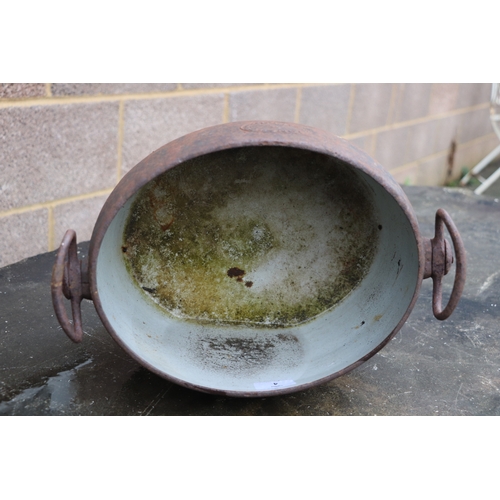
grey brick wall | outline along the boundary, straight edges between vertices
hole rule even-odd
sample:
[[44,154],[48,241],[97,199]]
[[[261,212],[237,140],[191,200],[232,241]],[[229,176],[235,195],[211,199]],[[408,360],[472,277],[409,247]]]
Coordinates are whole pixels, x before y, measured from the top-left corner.
[[225,100],[224,94],[216,94],[198,95],[170,98],[131,101],[124,104],[124,115],[121,172],[125,173],[153,151],[165,144],[183,135],[202,128],[222,123],[224,119]]
[[1,172],[0,211],[76,196],[112,187],[117,179],[118,103],[66,104],[55,106],[13,107],[0,110],[0,166]]
[[[80,242],[89,239],[96,218],[105,200],[120,178],[138,162],[160,146],[180,136],[201,128],[230,121],[264,119],[298,122],[321,128],[343,137],[373,156],[401,183],[439,185],[459,176],[462,168],[470,168],[495,147],[498,141],[488,120],[490,84],[458,84],[454,83],[424,84],[299,84],[175,83],[154,84],[40,83],[0,84],[0,267],[57,247],[66,228],[75,228]],[[447,159],[453,140],[456,144],[456,152],[451,170]]]

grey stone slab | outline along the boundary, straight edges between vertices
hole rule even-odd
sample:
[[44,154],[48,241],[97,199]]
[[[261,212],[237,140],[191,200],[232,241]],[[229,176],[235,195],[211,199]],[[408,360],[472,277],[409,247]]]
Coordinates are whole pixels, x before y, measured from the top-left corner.
[[97,218],[107,198],[107,195],[57,205],[53,210],[54,228],[54,238],[56,246],[58,247],[67,229],[74,229],[77,235],[77,241],[86,241],[90,239]]
[[[37,393],[36,387],[44,386],[61,371],[73,368],[91,358],[95,350],[88,347],[96,342],[95,349],[113,357],[113,341],[105,336],[95,338],[92,326],[97,324],[97,318],[91,302],[87,301],[82,302],[82,308],[85,319],[85,338],[90,339],[90,343],[75,345],[65,336],[57,322],[50,299],[51,269],[55,260],[55,251],[36,256],[20,264],[0,268],[0,302],[0,363],[1,367],[0,388],[0,399],[5,401],[26,389],[35,388],[33,392]],[[26,402],[26,413],[37,414],[65,413],[64,405],[60,406],[56,398],[52,399],[49,394],[46,408],[37,405],[37,397]],[[80,246],[79,258],[87,253],[81,250],[89,245]],[[73,388],[65,381],[71,394]],[[25,335],[19,336],[19,329],[24,331]],[[33,370],[33,366],[38,366],[41,371]]]
[[48,250],[48,209],[38,209],[38,210],[0,217],[0,268]]
[[392,84],[377,83],[377,84],[364,83],[355,85],[355,89],[354,100],[347,132],[352,133],[379,127],[386,125],[388,121],[393,88]]
[[53,83],[50,88],[53,96],[72,96],[108,94],[113,95],[121,94],[158,92],[173,91],[177,89],[177,83]]
[[122,161],[122,172],[125,173],[152,152],[167,143],[188,133],[210,126],[222,123],[224,115],[224,94],[211,94],[209,95],[201,95],[149,100],[132,101],[125,103],[124,120],[124,131]]
[[[433,237],[435,212],[442,206],[451,214],[464,240],[468,262],[468,277],[463,297],[451,318],[442,322],[433,318],[431,307],[432,281],[425,280],[412,313],[400,332],[378,353],[355,370],[335,380],[308,390],[281,396],[254,399],[234,398],[199,393],[173,384],[151,373],[126,355],[107,333],[89,301],[83,301],[84,340],[81,344],[72,344],[60,329],[53,314],[49,285],[54,252],[39,255],[20,263],[0,269],[0,415],[7,415],[284,415],[342,416],[356,415],[447,415],[454,416],[483,415],[500,416],[500,337],[497,332],[500,316],[500,275],[497,264],[498,244],[500,237],[500,201],[487,196],[476,196],[465,190],[415,187],[404,187],[416,213],[424,237]],[[453,279],[452,275],[445,278],[444,293],[449,295]],[[86,254],[87,244],[80,246],[80,258]]]
[[293,122],[295,118],[295,113],[297,98],[297,89],[271,89],[267,90],[241,91],[231,93],[229,98],[230,112],[230,121],[255,120],[272,120],[288,122]]
[[90,103],[81,104],[6,108],[0,110],[0,212],[16,207],[21,207],[100,190],[111,187],[115,184],[117,175],[118,103]]
[[304,87],[301,92],[301,97],[299,123],[316,127],[329,131],[337,135],[342,135],[346,133],[347,117],[349,108],[351,84],[343,84],[332,86]]
[[17,99],[24,98],[41,97],[45,96],[46,92],[45,85],[44,83],[0,83],[0,99]]

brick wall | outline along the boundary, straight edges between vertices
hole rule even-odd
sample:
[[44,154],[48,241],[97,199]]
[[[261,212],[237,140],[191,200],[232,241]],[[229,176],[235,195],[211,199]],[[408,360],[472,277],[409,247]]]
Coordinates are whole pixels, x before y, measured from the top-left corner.
[[[201,128],[225,122],[252,119],[298,122],[322,128],[353,142],[378,160],[400,183],[438,185],[459,176],[463,167],[471,167],[496,146],[497,140],[489,121],[490,84],[172,84],[0,84],[0,267],[39,253],[57,248],[66,228],[76,229],[79,241],[88,241],[96,218],[105,200],[121,176],[151,152],[171,140]],[[451,171],[448,158],[453,140],[456,144]]]

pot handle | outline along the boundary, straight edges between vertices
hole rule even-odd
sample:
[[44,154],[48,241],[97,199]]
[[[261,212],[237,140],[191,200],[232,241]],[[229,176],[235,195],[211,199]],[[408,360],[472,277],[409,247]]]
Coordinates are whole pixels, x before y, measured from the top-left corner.
[[[77,245],[76,234],[74,230],[67,230],[64,236],[56,256],[56,261],[53,268],[51,286],[52,300],[57,319],[64,331],[71,340],[76,343],[82,342],[83,334],[81,312],[81,301],[85,298],[90,298],[88,283],[82,282],[82,278],[85,278],[87,273],[83,262],[80,262],[77,256]],[[69,320],[64,303],[64,297],[70,301],[71,305],[73,320],[73,325]]]
[[[460,235],[456,227],[449,214],[444,209],[440,209],[436,212],[435,229],[435,237],[431,240],[424,240],[424,244],[426,255],[426,263],[425,267],[424,278],[432,277],[433,281],[433,298],[432,303],[434,316],[439,320],[445,320],[450,316],[458,304],[464,288],[466,276],[466,260],[465,249]],[[456,262],[455,277],[452,291],[447,305],[443,309],[442,304],[442,277],[447,274],[453,262],[453,255],[448,241],[444,239],[443,230],[443,226],[446,226],[451,237],[456,257]]]

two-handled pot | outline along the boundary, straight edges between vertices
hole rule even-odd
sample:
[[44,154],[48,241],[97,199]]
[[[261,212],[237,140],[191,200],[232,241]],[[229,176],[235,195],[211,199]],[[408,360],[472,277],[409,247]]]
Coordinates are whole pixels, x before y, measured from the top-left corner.
[[[225,124],[193,132],[156,150],[125,175],[110,195],[97,220],[90,243],[88,259],[78,262],[75,231],[68,230],[58,252],[52,280],[52,295],[57,318],[70,339],[78,343],[84,338],[80,306],[82,299],[92,300],[103,324],[117,343],[132,357],[153,372],[173,382],[199,391],[236,396],[265,396],[293,392],[327,382],[357,367],[385,346],[401,328],[415,305],[423,278],[433,278],[433,311],[436,318],[444,321],[456,307],[464,287],[466,267],[464,246],[453,222],[445,210],[437,210],[434,238],[422,238],[414,211],[401,187],[376,161],[346,141],[318,129],[290,123],[257,121]],[[455,261],[455,280],[448,304],[442,305],[442,280]],[[73,321],[66,315],[65,298],[70,301]],[[451,238],[455,256],[443,233],[446,226]]]

